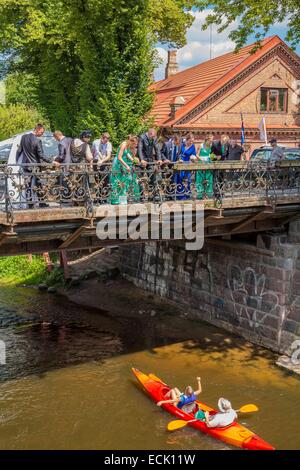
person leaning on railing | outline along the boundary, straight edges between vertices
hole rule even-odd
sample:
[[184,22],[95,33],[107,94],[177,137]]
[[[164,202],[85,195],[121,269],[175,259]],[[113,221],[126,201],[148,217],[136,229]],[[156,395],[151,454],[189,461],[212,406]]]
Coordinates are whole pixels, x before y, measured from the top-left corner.
[[148,131],[140,136],[138,142],[138,156],[143,167],[146,168],[150,162],[151,163],[156,162],[160,164],[165,159],[161,152],[161,149],[157,137],[157,133],[155,129],[149,129]]
[[[205,196],[209,198],[213,196],[213,171],[209,170],[200,170],[196,172],[195,182],[197,191],[197,197],[202,200]],[[213,136],[209,134],[206,138],[204,142],[201,146],[199,155],[198,160],[202,163],[212,163],[212,148]]]
[[[191,171],[185,170],[181,170],[176,173],[175,181],[176,185],[176,199],[182,200],[186,199],[190,199],[192,195],[191,188],[191,182],[192,184],[191,175]],[[179,162],[186,164],[193,162],[197,160],[197,153],[196,148],[194,142],[194,138],[193,134],[188,134],[185,139],[181,146],[179,158]]]
[[95,180],[98,186],[98,202],[102,202],[106,200],[109,190],[110,166],[112,158],[112,154],[113,150],[112,145],[110,141],[110,135],[108,132],[104,132],[100,138],[95,140],[92,145],[93,163],[94,172]]
[[71,143],[72,163],[83,163],[88,164],[90,168],[92,168],[93,158],[92,152],[89,144],[91,139],[92,135],[90,131],[83,131],[78,138],[74,138]]
[[74,140],[70,137],[66,137],[60,130],[56,130],[53,134],[54,139],[58,142],[58,155],[54,160],[53,164],[57,167],[61,165],[65,166],[63,167],[63,171],[66,172],[69,170],[69,167],[72,162],[73,156],[71,149],[72,140]]
[[170,162],[162,152],[161,146],[158,140],[156,130],[152,128],[140,136],[138,142],[138,156],[141,165],[144,170],[142,174],[147,180],[147,197],[155,201],[161,200],[160,185],[163,178],[162,171]]
[[100,139],[97,139],[93,142],[92,147],[93,160],[95,164],[99,167],[100,167],[104,164],[110,161],[112,156],[112,145],[110,141],[110,134],[107,132],[105,132]]
[[227,160],[229,152],[229,143],[230,139],[228,135],[223,134],[220,140],[213,140],[212,145],[211,152],[216,156],[216,160],[220,160],[222,161]]
[[176,136],[172,137],[166,141],[163,145],[162,150],[161,152],[163,161],[166,162],[176,163],[178,161],[180,153],[181,145],[181,141],[180,137],[176,135]]
[[38,201],[40,207],[47,207],[47,205],[44,201],[44,194],[43,194],[41,178],[37,173],[42,174],[43,170],[42,164],[47,163],[51,165],[52,161],[51,157],[47,157],[44,152],[41,140],[38,138],[42,137],[45,131],[45,126],[42,124],[37,124],[35,128],[32,132],[23,135],[17,152],[16,159],[17,163],[22,167],[24,175],[25,187],[25,197],[29,208],[33,208],[36,200]]
[[110,174],[111,192],[110,203],[115,205],[120,204],[127,204],[131,200],[134,202],[140,202],[140,189],[138,179],[136,174],[134,171],[134,166],[140,163],[136,156],[138,140],[137,136],[133,135],[129,135],[126,141],[121,144],[113,161],[111,175]]
[[227,160],[232,161],[239,161],[241,160],[243,155],[245,152],[243,146],[242,146],[238,144],[236,139],[231,139],[230,142],[229,147],[228,156]]
[[71,194],[71,182],[69,176],[70,165],[72,164],[73,155],[72,153],[71,146],[73,139],[70,137],[66,137],[60,130],[56,130],[53,134],[53,136],[58,143],[58,156],[54,159],[53,163],[57,169],[62,168],[62,170],[58,178],[59,183],[62,189],[61,190],[60,195],[62,203],[70,202]]

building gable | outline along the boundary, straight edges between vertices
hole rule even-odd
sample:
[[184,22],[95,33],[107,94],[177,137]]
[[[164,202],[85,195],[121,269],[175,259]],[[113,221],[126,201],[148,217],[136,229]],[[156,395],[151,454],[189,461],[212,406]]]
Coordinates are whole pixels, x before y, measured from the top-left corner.
[[185,124],[193,121],[202,115],[205,110],[210,108],[214,103],[218,103],[226,94],[231,93],[241,84],[247,82],[252,75],[257,75],[258,71],[264,69],[268,63],[276,62],[277,66],[271,72],[264,80],[268,80],[286,82],[286,73],[292,74],[293,80],[300,78],[300,62],[299,57],[295,54],[276,36],[274,43],[269,42],[269,48],[265,52],[263,47],[259,53],[249,57],[219,80],[190,101],[184,106],[172,121],[166,121],[165,126]]
[[189,122],[194,125],[207,122],[214,123],[224,123],[240,125],[241,113],[243,114],[245,122],[249,121],[253,125],[257,124],[260,119],[259,115],[262,114],[260,105],[262,88],[273,89],[271,88],[280,89],[282,88],[287,90],[287,113],[273,113],[267,116],[270,123],[276,121],[277,124],[293,124],[298,121],[299,108],[293,99],[295,87],[295,73],[286,61],[279,57],[275,57],[262,67],[256,70],[233,88],[222,95],[213,103],[201,111],[193,118]]

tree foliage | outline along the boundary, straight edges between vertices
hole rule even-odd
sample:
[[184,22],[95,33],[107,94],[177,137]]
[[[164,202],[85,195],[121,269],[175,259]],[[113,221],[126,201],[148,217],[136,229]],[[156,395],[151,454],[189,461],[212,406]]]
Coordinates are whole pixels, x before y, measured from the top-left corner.
[[16,134],[29,130],[33,128],[37,122],[45,122],[42,114],[33,108],[28,108],[22,104],[12,104],[6,106],[0,105],[0,141],[8,138]]
[[211,24],[217,24],[219,33],[223,31],[234,22],[238,20],[238,26],[228,36],[234,41],[237,49],[245,45],[249,36],[254,35],[258,43],[267,35],[271,27],[277,23],[286,23],[287,33],[285,39],[290,42],[291,46],[295,48],[299,44],[300,38],[300,4],[299,0],[263,0],[259,1],[255,0],[198,0],[195,4],[200,9],[212,8],[213,12],[207,18],[203,26],[204,30]]
[[34,108],[39,108],[39,103],[37,89],[38,89],[36,77],[25,73],[13,73],[7,75],[5,81],[5,101],[7,105],[14,104],[22,104],[29,108],[36,107]]
[[[32,82],[26,82],[26,86],[35,88],[30,93],[33,101],[37,100],[39,109],[45,110],[53,127],[59,128],[68,133],[77,132],[84,127],[89,127],[97,134],[107,128],[116,140],[121,140],[129,133],[138,132],[143,125],[143,118],[151,108],[152,98],[148,88],[155,65],[154,45],[159,41],[178,47],[185,45],[185,32],[192,22],[192,16],[189,12],[195,2],[190,0],[105,0],[23,0],[0,0],[0,54],[5,54],[6,60],[4,70],[18,76],[32,77]],[[19,100],[11,95],[10,102]]]

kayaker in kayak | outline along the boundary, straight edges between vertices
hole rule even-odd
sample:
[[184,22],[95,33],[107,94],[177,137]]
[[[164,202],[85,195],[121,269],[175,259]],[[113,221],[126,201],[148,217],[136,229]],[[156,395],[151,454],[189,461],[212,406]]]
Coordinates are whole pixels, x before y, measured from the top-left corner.
[[198,388],[195,392],[191,386],[187,386],[184,393],[180,392],[178,388],[171,389],[166,395],[167,400],[164,400],[157,403],[157,406],[161,406],[164,404],[173,404],[183,411],[187,413],[193,413],[196,409],[197,405],[195,404],[198,395],[202,394],[201,378],[197,377]]
[[232,409],[231,402],[226,399],[220,398],[218,403],[218,407],[221,412],[211,415],[207,411],[205,414],[205,419],[206,423],[209,428],[219,428],[225,427],[230,425],[237,419],[237,415],[236,411]]

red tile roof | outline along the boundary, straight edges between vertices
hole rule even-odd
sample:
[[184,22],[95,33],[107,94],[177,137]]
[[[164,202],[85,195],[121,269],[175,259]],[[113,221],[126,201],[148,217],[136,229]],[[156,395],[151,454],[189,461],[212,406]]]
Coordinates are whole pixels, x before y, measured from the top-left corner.
[[[262,41],[261,48],[256,51],[255,54],[249,54],[255,45],[253,44],[243,47],[239,52],[235,53],[234,51],[207,61],[201,63],[176,74],[166,79],[158,81],[149,88],[156,93],[154,104],[150,116],[155,118],[156,125],[165,125],[169,126],[174,124],[200,103],[206,99],[214,92],[254,62],[273,48],[281,44],[286,45],[278,36],[273,36]],[[182,96],[187,103],[177,111],[175,120],[170,120],[170,105],[175,96]]]

